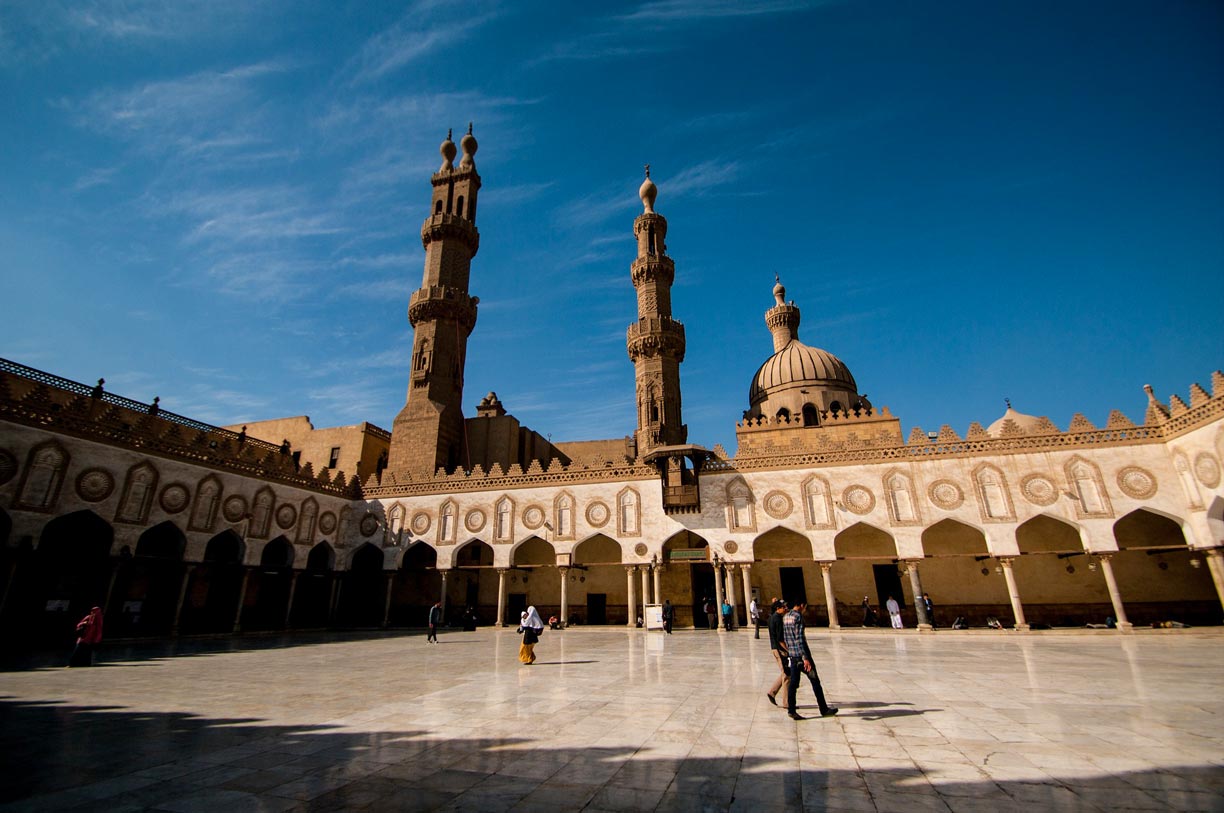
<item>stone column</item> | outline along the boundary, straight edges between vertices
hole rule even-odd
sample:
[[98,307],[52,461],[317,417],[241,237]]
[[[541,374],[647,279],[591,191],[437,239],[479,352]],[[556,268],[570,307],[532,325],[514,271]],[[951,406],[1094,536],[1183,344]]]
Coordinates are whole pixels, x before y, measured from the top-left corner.
[[[746,624],[753,627],[753,622],[747,611],[751,606],[752,598],[750,578],[751,564],[741,564],[740,569],[742,576],[742,585],[745,603],[745,612]],[[758,610],[762,609],[758,605]]]
[[569,577],[568,572],[570,568],[562,566],[558,568],[560,573],[560,607],[559,616],[560,622],[564,625],[566,619],[568,614],[568,583]]
[[493,627],[500,628],[505,626],[504,618],[506,606],[506,581],[507,569],[503,568],[497,568],[498,581],[497,616]]
[[643,621],[644,619],[644,609],[645,605],[651,603],[648,567],[649,566],[643,565],[640,568],[641,588],[641,592],[643,611]]
[[196,565],[187,565],[184,569],[171,632],[172,637],[178,635],[182,611],[190,579]]
[[300,575],[300,571],[291,570],[290,584],[289,588],[288,599],[285,613],[283,626],[286,630],[290,627],[291,617],[295,594],[297,581]]
[[830,630],[839,630],[841,627],[837,613],[836,605],[831,578],[832,562],[819,562],[829,618]]
[[662,565],[656,564],[652,566],[654,603],[662,604],[661,581],[661,577]]
[[725,577],[725,587],[724,589],[727,602],[732,607],[731,620],[732,630],[738,626],[738,609],[736,605],[735,594],[735,578],[736,564],[726,564]]
[[242,580],[239,592],[237,604],[235,611],[234,620],[232,629],[233,633],[239,633],[241,630],[241,618],[250,572],[250,568],[243,567],[243,571]]
[[923,597],[923,591],[919,571],[919,560],[906,560],[905,564],[909,575],[912,589],[917,620],[917,627],[919,631],[932,631],[933,627],[927,613]]
[[715,588],[716,630],[721,633],[726,631],[722,622],[721,610],[723,602],[723,572],[721,563],[716,562],[714,576]]
[[384,615],[381,626],[384,630],[389,624],[389,615],[393,592],[393,582],[395,575],[394,571],[386,574],[385,598],[384,605]]
[[1111,562],[1112,554],[1102,554],[1098,557],[1116,616],[1117,629],[1124,632],[1131,631],[1134,627],[1128,620],[1112,568]]
[[1015,629],[1019,631],[1028,631],[1030,628],[1025,619],[1022,605],[1012,567],[1013,557],[998,558],[1003,571],[1015,620]]
[[440,570],[441,581],[440,594],[440,611],[445,624],[447,605],[447,590],[448,570]]
[[633,566],[626,566],[627,578],[627,612],[628,616],[627,625],[630,628],[634,628],[636,619],[636,590],[634,577],[636,568]]
[[[1224,609],[1224,548],[1214,548],[1206,551],[1205,556],[1219,600]],[[1192,551],[1191,556],[1197,556],[1199,551]]]

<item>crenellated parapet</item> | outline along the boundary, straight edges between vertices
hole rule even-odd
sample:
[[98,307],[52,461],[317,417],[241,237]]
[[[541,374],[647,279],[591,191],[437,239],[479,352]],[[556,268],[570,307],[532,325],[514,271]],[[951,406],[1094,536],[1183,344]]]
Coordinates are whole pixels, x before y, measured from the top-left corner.
[[443,319],[451,320],[458,323],[470,334],[476,323],[479,297],[470,296],[464,291],[448,286],[440,285],[420,288],[411,294],[408,312],[410,324],[415,327],[422,322]]
[[456,240],[466,246],[470,252],[470,256],[474,257],[479,247],[479,232],[474,223],[466,217],[454,214],[438,213],[426,218],[422,226],[421,237],[423,247],[428,250],[431,243],[437,242],[448,238]]

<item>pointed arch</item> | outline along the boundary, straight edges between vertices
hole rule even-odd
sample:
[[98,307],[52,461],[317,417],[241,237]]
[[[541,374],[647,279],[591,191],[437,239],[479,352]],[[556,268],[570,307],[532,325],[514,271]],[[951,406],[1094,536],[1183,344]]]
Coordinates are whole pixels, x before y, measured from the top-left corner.
[[1141,508],[1130,512],[1117,520],[1113,526],[1115,540],[1119,550],[1178,546],[1189,547],[1181,522],[1157,511]]
[[220,479],[215,475],[209,475],[200,481],[196,489],[196,494],[189,520],[188,529],[194,531],[211,532],[214,527],[223,492],[223,488]]
[[776,560],[798,560],[811,561],[815,559],[814,550],[810,538],[785,526],[779,526],[761,534],[753,541],[753,555],[755,561]]
[[300,544],[308,544],[313,540],[319,507],[316,498],[310,497],[302,503],[297,531],[296,542]]
[[1006,477],[1000,468],[990,463],[983,463],[974,469],[972,474],[982,522],[1007,522],[1015,520],[1014,504]]
[[1058,518],[1046,513],[1042,513],[1022,523],[1016,528],[1015,535],[1018,548],[1021,553],[1078,552],[1086,549],[1083,537],[1078,527],[1065,519]]
[[636,537],[641,535],[641,505],[640,496],[637,490],[629,485],[619,491],[617,497],[617,528],[619,536],[628,537]]
[[1113,509],[1099,467],[1080,455],[1075,455],[1064,465],[1064,472],[1072,493],[1075,497],[1075,510],[1078,518],[1113,517]]
[[294,547],[284,535],[280,535],[263,546],[260,562],[261,568],[268,569],[288,569],[293,567],[295,556]]
[[898,555],[895,538],[886,531],[864,522],[857,522],[834,536],[834,546],[835,554],[838,559],[855,558],[873,558],[896,559]]
[[757,528],[756,522],[755,503],[751,489],[742,476],[735,476],[726,486],[726,510],[727,530],[733,532],[755,532]]
[[134,556],[142,558],[149,558],[178,561],[182,560],[186,548],[187,538],[175,523],[166,520],[144,531],[138,539]]
[[384,568],[385,557],[382,549],[368,541],[355,550],[349,560],[349,568],[350,572],[369,573],[381,572]]
[[334,571],[336,558],[334,548],[327,542],[320,542],[311,549],[307,557],[306,570],[316,573]]
[[492,546],[480,539],[474,538],[454,549],[452,556],[452,567],[475,566],[492,566],[495,561],[495,553]]
[[802,418],[803,426],[808,427],[818,426],[819,422],[819,414],[817,408],[811,403],[805,403],[802,407]]
[[573,550],[573,563],[582,565],[601,564],[618,564],[623,562],[623,552],[620,544],[613,539],[603,534],[595,534],[578,543]]
[[214,563],[226,565],[241,565],[245,557],[246,546],[242,539],[231,529],[226,529],[212,537],[206,545],[203,561],[207,563]]
[[921,537],[924,556],[975,555],[990,555],[989,545],[985,534],[981,529],[955,519],[945,518],[923,530]]
[[556,551],[554,546],[537,536],[533,535],[525,539],[514,547],[511,553],[511,562],[512,566],[535,565],[556,566]]
[[553,539],[568,540],[574,540],[576,533],[575,527],[576,517],[576,501],[572,493],[568,491],[562,491],[554,498],[553,511],[554,528],[555,534]]
[[895,525],[919,525],[922,521],[919,503],[912,478],[908,473],[894,468],[883,476],[882,481],[888,511],[891,522]]
[[146,461],[130,467],[127,473],[115,517],[115,521],[136,524],[145,524],[148,519],[159,477],[157,469]]
[[833,510],[834,506],[831,487],[829,481],[821,475],[810,475],[801,485],[806,528],[814,530],[830,530],[836,528],[836,518]]
[[28,510],[47,511],[57,502],[70,456],[64,447],[56,441],[48,441],[32,448],[27,457],[27,462],[18,491],[17,507]]
[[62,563],[74,561],[103,562],[109,557],[114,538],[114,528],[92,510],[84,509],[55,518],[46,524],[41,532],[37,551],[41,556],[54,559]]

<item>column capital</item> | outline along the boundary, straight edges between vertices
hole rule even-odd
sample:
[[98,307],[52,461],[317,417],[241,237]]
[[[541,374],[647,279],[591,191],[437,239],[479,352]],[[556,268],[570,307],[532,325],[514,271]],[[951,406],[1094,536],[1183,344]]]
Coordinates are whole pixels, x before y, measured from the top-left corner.
[[828,561],[818,561],[817,563],[821,569],[822,573],[826,573],[830,572],[834,562]]
[[628,574],[633,574],[637,569],[636,565],[625,565],[625,569]]
[[999,557],[995,557],[997,562],[998,562],[1005,568],[1010,569],[1014,560],[1017,557],[1011,556],[1001,556]]
[[1099,561],[1103,562],[1107,562],[1111,561],[1116,551],[1112,551],[1110,552],[1105,552],[1101,553],[1089,552],[1089,555],[1095,555]]

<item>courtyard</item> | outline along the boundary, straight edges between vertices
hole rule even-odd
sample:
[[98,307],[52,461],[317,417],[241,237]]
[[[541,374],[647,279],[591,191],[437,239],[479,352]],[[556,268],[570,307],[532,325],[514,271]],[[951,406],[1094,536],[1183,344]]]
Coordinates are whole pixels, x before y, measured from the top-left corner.
[[447,631],[431,646],[422,632],[325,634],[103,646],[94,669],[64,669],[60,655],[10,660],[0,674],[0,810],[225,811],[339,810],[694,811],[706,810],[1011,811],[1224,810],[1224,630],[1002,632],[809,630],[809,640],[836,717],[820,719],[808,686],[800,686],[800,712],[813,718],[794,722],[764,696],[775,672],[765,633],[679,630],[674,634],[592,627],[544,632],[533,667],[519,664],[514,630]]

